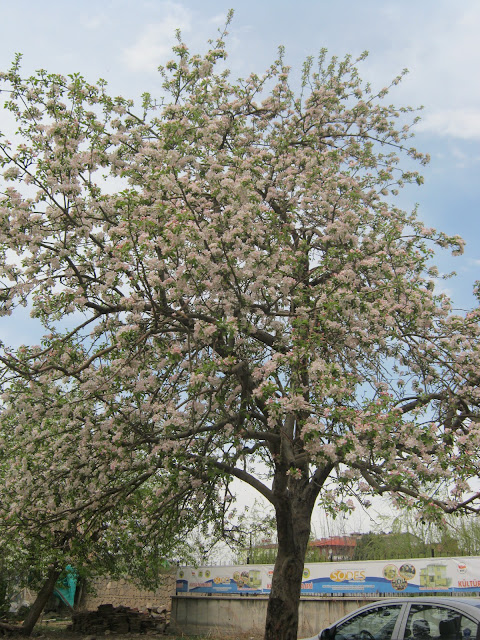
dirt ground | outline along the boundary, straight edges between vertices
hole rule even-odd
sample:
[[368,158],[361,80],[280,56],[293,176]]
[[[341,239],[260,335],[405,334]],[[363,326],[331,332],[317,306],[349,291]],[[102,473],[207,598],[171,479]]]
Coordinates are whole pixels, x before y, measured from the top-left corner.
[[[67,628],[71,624],[71,620],[52,620],[46,621],[44,620],[35,627],[31,637],[34,640],[261,640],[261,636],[253,636],[250,634],[235,634],[235,636],[221,635],[210,633],[206,636],[189,636],[180,634],[164,633],[156,632],[120,634],[107,631],[103,634],[88,634],[70,631]],[[15,638],[19,640],[18,634],[8,635],[4,635],[0,634],[0,638]]]
[[158,633],[153,633],[141,634],[131,633],[125,634],[107,633],[100,635],[92,635],[57,629],[53,630],[48,628],[39,627],[33,631],[31,638],[34,640],[251,640],[261,640],[258,638],[247,636],[241,638],[233,637],[210,635],[208,637],[177,635]]
[[159,633],[136,633],[120,634],[108,632],[102,635],[83,634],[67,630],[68,622],[53,622],[38,624],[32,635],[33,640],[261,640],[261,636],[253,636],[249,634],[244,634],[232,636],[210,634],[207,636],[194,636],[178,635]]
[[32,640],[261,640],[260,636],[241,635],[227,636],[223,635],[193,636],[162,634],[158,633],[138,634],[131,633],[127,634],[114,634],[114,633],[102,635],[88,635],[66,631],[60,632],[57,630],[53,632],[50,630],[45,630],[38,628],[32,636]]

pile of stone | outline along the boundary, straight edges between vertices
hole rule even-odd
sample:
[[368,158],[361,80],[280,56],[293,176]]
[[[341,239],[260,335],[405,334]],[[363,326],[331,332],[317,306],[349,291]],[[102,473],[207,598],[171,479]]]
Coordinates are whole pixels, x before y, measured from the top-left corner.
[[162,633],[166,631],[167,625],[167,611],[164,609],[161,611],[151,609],[146,612],[142,612],[138,610],[123,606],[114,607],[112,604],[104,604],[99,606],[96,611],[86,611],[74,612],[72,616],[72,631],[85,634],[100,635],[107,633],[117,634],[138,633]]

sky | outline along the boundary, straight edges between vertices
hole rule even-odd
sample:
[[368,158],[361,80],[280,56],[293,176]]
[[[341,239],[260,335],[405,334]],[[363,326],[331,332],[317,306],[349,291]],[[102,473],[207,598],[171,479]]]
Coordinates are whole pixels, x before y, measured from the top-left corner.
[[[463,310],[474,305],[473,283],[480,278],[480,182],[479,178],[480,162],[480,2],[476,0],[286,0],[184,0],[179,2],[155,0],[0,0],[0,70],[7,70],[16,52],[23,53],[23,68],[27,74],[39,68],[63,74],[79,72],[92,83],[101,77],[109,82],[110,92],[137,100],[144,90],[159,96],[162,81],[156,68],[170,59],[175,30],[180,27],[185,41],[193,51],[204,51],[210,38],[215,38],[230,8],[236,12],[226,41],[229,52],[228,64],[234,77],[245,76],[252,71],[260,73],[275,59],[279,45],[285,46],[285,60],[299,77],[303,59],[326,47],[332,56],[357,55],[367,49],[371,54],[360,66],[360,75],[380,89],[407,67],[410,72],[389,96],[395,105],[424,106],[415,142],[418,149],[431,155],[431,163],[424,169],[425,183],[422,187],[408,187],[400,196],[400,206],[409,210],[418,202],[420,218],[426,226],[461,235],[467,242],[465,254],[458,259],[439,254],[436,261],[443,273],[456,269],[458,276],[439,285],[451,295],[457,307]],[[27,325],[5,322],[0,327],[0,339],[17,344],[26,341]],[[0,109],[0,132],[8,126]]]

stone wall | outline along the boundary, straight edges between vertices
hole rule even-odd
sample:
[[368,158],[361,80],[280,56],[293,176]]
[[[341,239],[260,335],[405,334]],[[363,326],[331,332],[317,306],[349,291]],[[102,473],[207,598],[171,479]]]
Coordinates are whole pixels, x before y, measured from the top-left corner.
[[88,589],[84,589],[80,604],[80,609],[94,611],[101,605],[110,604],[115,607],[123,606],[142,611],[149,609],[171,611],[171,596],[175,595],[176,579],[176,570],[160,575],[160,586],[154,591],[150,591],[138,587],[133,583],[123,579],[117,581],[106,578],[91,579]]

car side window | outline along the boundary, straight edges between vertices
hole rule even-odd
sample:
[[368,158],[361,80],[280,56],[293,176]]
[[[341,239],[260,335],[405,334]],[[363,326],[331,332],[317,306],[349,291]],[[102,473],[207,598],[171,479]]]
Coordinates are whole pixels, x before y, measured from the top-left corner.
[[335,636],[335,640],[391,640],[394,628],[400,612],[402,605],[390,605],[386,606],[380,606],[358,614],[337,626]]
[[429,605],[412,605],[410,609],[406,627],[405,636],[413,640],[476,640],[478,624],[466,616],[459,613],[452,609],[445,607]]

